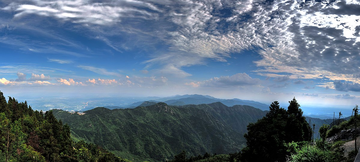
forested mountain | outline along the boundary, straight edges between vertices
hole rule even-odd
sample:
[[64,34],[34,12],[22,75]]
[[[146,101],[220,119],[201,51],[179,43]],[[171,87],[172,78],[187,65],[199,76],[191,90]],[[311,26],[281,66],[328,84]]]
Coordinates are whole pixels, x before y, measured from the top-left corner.
[[97,144],[124,158],[139,160],[162,161],[167,159],[171,159],[177,154],[186,149],[189,156],[195,156],[206,153],[233,153],[238,151],[245,146],[245,140],[243,136],[246,131],[246,126],[251,122],[255,122],[260,118],[264,116],[265,112],[249,106],[240,106],[228,107],[221,103],[205,104],[200,105],[170,106],[165,103],[157,103],[157,104],[145,107],[138,107],[134,109],[117,109],[111,110],[104,108],[97,108],[84,112],[84,114],[71,113],[59,110],[52,110],[55,116],[71,126],[71,131],[74,138],[80,139]]
[[[221,99],[205,95],[202,95],[195,94],[191,95],[182,95],[171,97],[160,98],[148,101],[142,101],[136,102],[124,107],[133,108],[140,106],[147,106],[152,105],[158,102],[163,102],[169,105],[176,106],[193,105],[204,104],[208,104],[216,102],[220,102],[229,107],[236,105],[246,105],[254,107],[263,110],[268,110],[268,105],[259,102],[248,100],[244,100],[233,98],[235,99]],[[108,107],[106,108],[112,109],[112,107]]]
[[111,153],[93,144],[89,144],[82,141],[75,143],[70,137],[70,127],[67,125],[63,125],[63,123],[55,118],[51,111],[44,113],[41,111],[35,111],[29,106],[28,106],[26,101],[20,103],[15,99],[10,96],[7,102],[2,92],[0,90],[0,161],[36,161],[40,162],[51,161],[55,161],[59,162],[64,161],[122,161],[122,159],[116,157]]
[[266,112],[247,105],[237,105],[230,107],[227,106],[220,102],[216,102],[214,103],[209,104],[193,105],[189,105],[181,106],[181,108],[197,108],[209,113],[217,120],[227,124],[228,125],[234,130],[239,133],[244,134],[247,132],[246,128],[249,123],[253,123],[257,121],[259,119],[266,115]]

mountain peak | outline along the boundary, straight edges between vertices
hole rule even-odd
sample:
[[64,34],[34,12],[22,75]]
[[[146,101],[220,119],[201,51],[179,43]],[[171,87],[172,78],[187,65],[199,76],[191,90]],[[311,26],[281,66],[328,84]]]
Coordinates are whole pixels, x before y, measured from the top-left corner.
[[102,113],[100,114],[105,113],[106,113],[112,110],[109,109],[104,107],[96,107],[96,108],[83,112],[86,114],[90,114],[91,113],[95,114]]
[[216,102],[208,104],[209,106],[214,107],[225,108],[223,107],[227,108],[229,106],[227,106],[221,102]]
[[139,107],[144,107],[151,106],[157,104],[157,102],[149,101],[144,101],[143,103],[138,106]]

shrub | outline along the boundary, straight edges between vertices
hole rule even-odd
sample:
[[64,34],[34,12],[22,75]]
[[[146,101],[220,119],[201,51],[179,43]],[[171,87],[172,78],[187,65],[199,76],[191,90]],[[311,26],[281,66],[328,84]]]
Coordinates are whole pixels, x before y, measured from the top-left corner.
[[330,161],[331,157],[331,153],[328,151],[322,150],[316,147],[312,146],[305,146],[295,154],[291,155],[290,160],[292,162],[325,162]]
[[329,130],[327,132],[326,137],[330,137],[333,136],[338,133],[342,130],[340,127],[341,126],[336,125],[334,126]]

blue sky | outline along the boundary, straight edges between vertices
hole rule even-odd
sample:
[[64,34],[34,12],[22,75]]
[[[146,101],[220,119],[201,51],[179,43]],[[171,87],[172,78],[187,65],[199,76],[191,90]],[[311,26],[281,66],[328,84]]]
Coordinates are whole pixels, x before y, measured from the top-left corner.
[[11,96],[85,96],[93,97],[100,96],[168,96],[180,94],[202,94],[222,98],[238,98],[270,103],[275,100],[286,103],[295,96],[302,105],[311,105],[315,107],[338,107],[351,108],[359,103],[360,81],[360,0],[333,1],[304,1],[219,0],[160,0],[131,0],[115,1],[105,0],[101,1],[93,0],[32,0],[28,1],[12,0],[0,0],[0,90]]

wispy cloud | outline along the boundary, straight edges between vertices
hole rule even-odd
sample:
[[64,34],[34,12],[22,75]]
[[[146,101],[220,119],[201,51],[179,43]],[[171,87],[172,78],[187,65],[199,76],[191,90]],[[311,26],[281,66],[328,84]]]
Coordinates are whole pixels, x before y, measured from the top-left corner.
[[69,64],[74,62],[70,60],[69,60],[55,59],[47,59],[51,62],[55,62],[61,64]]
[[95,73],[103,75],[118,76],[118,77],[122,76],[122,75],[116,72],[110,72],[103,68],[99,68],[91,66],[83,66],[82,65],[78,66],[78,67],[85,70],[91,71]]
[[[182,1],[178,0],[170,1],[139,1],[135,0],[117,1],[96,1],[78,0],[74,1],[66,0],[44,1],[38,0],[24,2],[16,1],[5,4],[1,11],[13,15],[13,21],[20,21],[30,17],[43,18],[51,18],[64,22],[69,22],[77,26],[68,30],[85,31],[87,37],[98,39],[117,52],[131,50],[140,47],[150,53],[147,60],[143,61],[150,70],[156,69],[159,74],[180,77],[188,77],[194,75],[189,71],[184,71],[185,67],[207,64],[209,60],[224,62],[245,50],[255,50],[262,58],[254,63],[260,68],[256,72],[260,75],[270,77],[279,82],[294,79],[320,79],[326,77],[331,81],[317,85],[320,87],[342,91],[356,91],[356,84],[360,84],[358,68],[360,57],[358,53],[360,49],[360,21],[359,4],[354,1],[336,1],[322,2],[308,1],[304,3],[300,1],[272,1],[267,2],[248,0],[220,1],[194,0]],[[235,76],[222,77],[207,81],[208,85],[234,84],[242,81]],[[122,76],[117,72],[90,66],[77,66],[80,68],[94,72],[101,75]],[[25,46],[25,49],[40,53],[45,53],[46,49],[36,48],[32,46]],[[10,41],[14,44],[21,44],[20,38]],[[10,38],[2,37],[0,42],[7,43]],[[205,82],[193,82],[192,85],[204,85]],[[335,80],[342,80],[353,83],[339,83]],[[65,48],[50,48],[51,52]],[[161,50],[157,51],[160,45]],[[67,54],[77,54],[77,52]]]
[[226,87],[231,87],[246,86],[250,86],[259,85],[261,81],[260,80],[260,79],[250,77],[248,74],[244,73],[239,73],[231,76],[227,76],[215,77],[208,80],[195,82],[186,83],[186,85],[190,85],[194,87],[215,87],[219,88]]
[[157,12],[161,11],[149,3],[138,1],[135,3],[137,1],[126,1],[115,3],[109,3],[105,2],[101,3],[92,3],[88,1],[84,0],[80,0],[72,1],[68,0],[62,1],[50,1],[34,0],[33,3],[25,4],[18,3],[13,3],[1,9],[5,10],[18,12],[13,16],[17,18],[33,14],[41,16],[49,16],[68,21],[75,23],[79,23],[84,24],[84,23],[100,25],[110,25],[121,21],[120,17],[135,17],[152,19],[157,16],[151,13],[144,10],[140,10],[130,5],[131,4],[135,6],[147,7],[149,9]]

